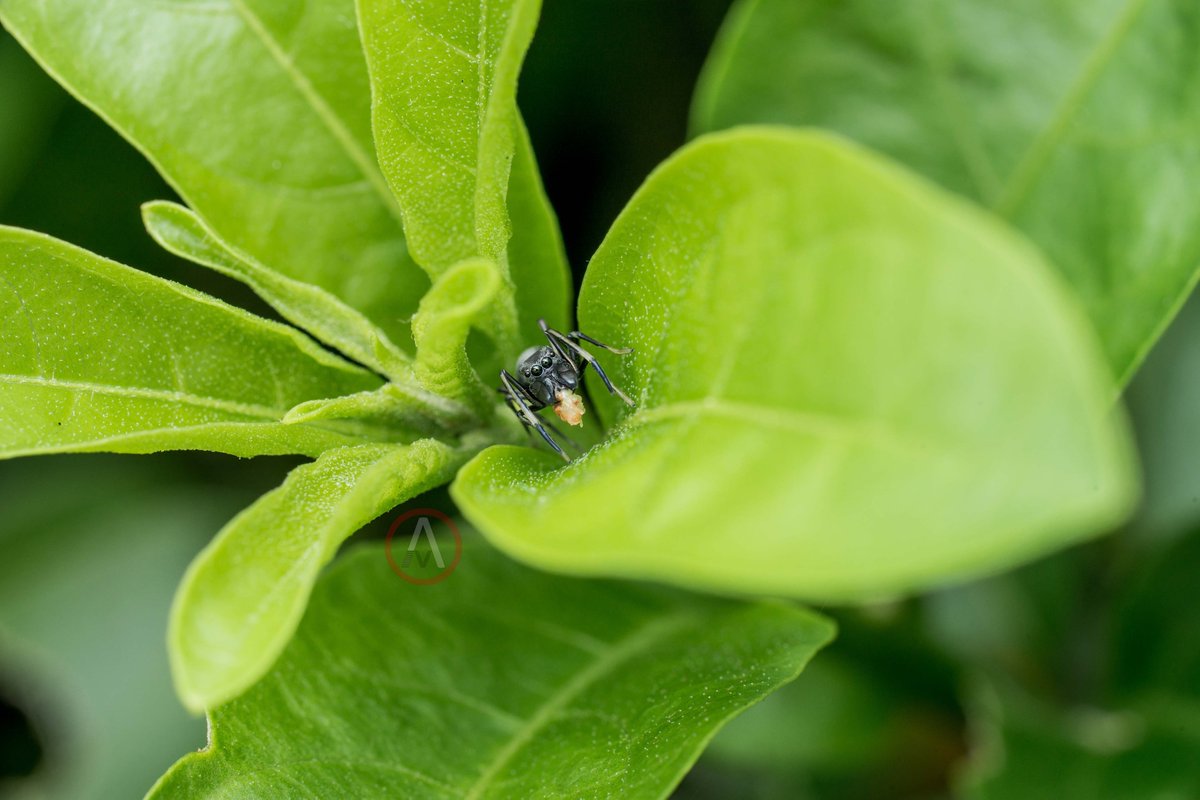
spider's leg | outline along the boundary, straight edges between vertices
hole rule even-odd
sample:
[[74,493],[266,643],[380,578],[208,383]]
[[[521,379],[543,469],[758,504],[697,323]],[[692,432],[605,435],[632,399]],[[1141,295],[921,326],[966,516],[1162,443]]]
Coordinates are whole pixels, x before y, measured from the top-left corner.
[[[565,338],[575,341],[583,340],[591,344],[618,355],[626,355],[633,352],[633,348],[620,348],[611,346],[597,340],[577,330],[574,330],[564,335]],[[553,331],[563,337],[563,334],[549,327],[544,319],[539,319],[539,326],[543,332],[549,337],[549,333]]]
[[[549,345],[561,359],[572,367],[576,374],[577,378],[582,379],[583,368],[581,362],[572,349],[565,347],[561,340],[565,338],[557,331],[549,327],[544,319],[539,319],[539,326],[547,338]],[[558,335],[557,339],[552,334]]]
[[622,355],[627,355],[633,352],[633,348],[620,348],[609,346],[577,330],[575,330],[565,335],[570,339],[575,340],[582,340],[615,354]]
[[[573,354],[587,365],[591,365],[611,393],[619,397],[629,406],[634,406],[634,401],[620,389],[613,384],[604,371],[602,367],[593,356],[565,335],[551,328],[546,328],[546,335],[552,342],[556,341],[564,347],[569,349]],[[582,373],[582,367],[577,371]]]
[[530,407],[527,401],[527,396],[520,384],[505,370],[501,370],[500,378],[511,407],[516,406],[513,410],[517,413],[518,417],[526,426],[534,428],[551,447],[566,461],[570,462],[570,458],[546,430],[541,420]]
[[572,448],[577,452],[582,453],[584,448],[563,431],[561,427],[551,421],[551,420],[539,417],[539,419],[543,425],[548,426],[551,431],[559,438],[563,440]]
[[[523,406],[527,407],[530,412],[535,412],[547,406],[542,401],[532,394],[530,390],[519,383],[513,375],[506,370],[501,369],[501,381],[505,386],[499,390],[515,400],[523,401]],[[534,420],[540,419],[536,414],[532,416]]]
[[[549,420],[539,416],[538,418],[543,425],[549,427],[550,431],[569,445],[576,451],[582,453],[583,449],[581,445],[564,432],[560,427]],[[533,434],[532,427],[525,419],[513,398],[506,389],[501,388],[497,390],[503,394],[510,409],[524,425],[523,429],[532,438]]]
[[533,433],[531,427],[522,414],[513,397],[502,387],[499,391],[504,395],[507,406],[514,415],[522,424],[522,429],[532,441],[533,437]]

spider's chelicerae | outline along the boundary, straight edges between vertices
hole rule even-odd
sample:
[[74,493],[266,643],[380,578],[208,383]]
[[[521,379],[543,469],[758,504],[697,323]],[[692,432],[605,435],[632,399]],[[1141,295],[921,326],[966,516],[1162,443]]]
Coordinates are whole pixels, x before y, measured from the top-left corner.
[[535,429],[548,444],[566,460],[571,460],[546,429],[536,412],[551,406],[559,418],[571,425],[581,425],[584,408],[582,398],[574,390],[579,387],[584,370],[590,364],[610,392],[632,407],[633,400],[612,383],[595,357],[577,343],[583,341],[619,355],[629,354],[633,349],[611,347],[579,331],[564,334],[548,326],[545,320],[539,320],[539,326],[550,344],[528,348],[517,358],[514,374],[505,369],[500,371],[501,392],[510,408],[525,426]]

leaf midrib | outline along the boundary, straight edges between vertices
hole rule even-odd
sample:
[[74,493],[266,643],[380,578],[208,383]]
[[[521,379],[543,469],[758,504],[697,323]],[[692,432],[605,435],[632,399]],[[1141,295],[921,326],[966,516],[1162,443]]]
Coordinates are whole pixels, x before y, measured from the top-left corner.
[[1150,0],[1126,0],[1126,4],[1116,16],[1115,21],[1084,61],[1081,71],[1072,82],[1046,126],[1035,138],[1019,160],[1009,180],[997,196],[992,206],[1001,215],[1011,217],[1033,188],[1055,149],[1060,145],[1071,123],[1141,14],[1149,4]]
[[463,800],[479,800],[518,753],[572,701],[606,675],[660,640],[668,637],[696,621],[696,613],[689,611],[679,611],[645,624],[612,645],[588,666],[577,673],[546,699],[496,754],[477,780],[463,796]]
[[480,199],[481,183],[478,179],[479,173],[479,165],[483,163],[483,148],[487,138],[484,133],[487,121],[490,96],[488,92],[486,55],[488,38],[488,0],[481,0],[480,5],[479,33],[477,39],[476,67],[477,67],[476,108],[478,138],[476,144],[476,164],[475,168],[476,180],[474,191],[472,215],[477,249],[478,250],[481,199]]
[[703,416],[717,416],[754,425],[776,428],[815,437],[845,440],[859,440],[881,449],[912,456],[930,457],[948,453],[950,449],[939,443],[910,436],[883,425],[871,424],[864,420],[736,401],[710,396],[702,399],[671,402],[635,412],[618,425],[618,436],[634,428],[669,419],[691,420]]
[[349,158],[359,169],[394,219],[401,221],[400,208],[377,165],[373,156],[365,151],[342,120],[333,110],[254,12],[245,4],[245,0],[227,0],[247,27],[259,40],[346,153]]
[[76,392],[84,392],[109,396],[156,400],[219,410],[242,416],[277,422],[286,410],[255,404],[250,404],[173,390],[121,386],[82,381],[73,381],[47,377],[10,374],[0,374],[0,384],[36,385]]

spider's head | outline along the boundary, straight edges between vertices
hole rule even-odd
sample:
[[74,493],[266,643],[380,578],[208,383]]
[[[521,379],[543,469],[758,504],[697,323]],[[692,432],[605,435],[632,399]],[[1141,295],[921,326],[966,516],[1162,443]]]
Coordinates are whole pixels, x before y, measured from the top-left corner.
[[540,346],[527,349],[517,359],[515,377],[543,403],[548,406],[555,405],[558,392],[565,390],[571,391],[578,387],[578,373],[574,365],[559,356],[550,346]]

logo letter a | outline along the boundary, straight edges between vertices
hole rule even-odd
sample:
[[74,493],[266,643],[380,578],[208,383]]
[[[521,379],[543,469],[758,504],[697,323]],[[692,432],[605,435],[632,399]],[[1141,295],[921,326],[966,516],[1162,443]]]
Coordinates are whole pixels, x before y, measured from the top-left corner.
[[428,517],[420,516],[416,525],[408,548],[409,554],[414,554],[418,545],[419,539],[423,532],[429,544],[430,550],[439,569],[445,569],[445,564],[441,554],[440,549],[430,523]]

